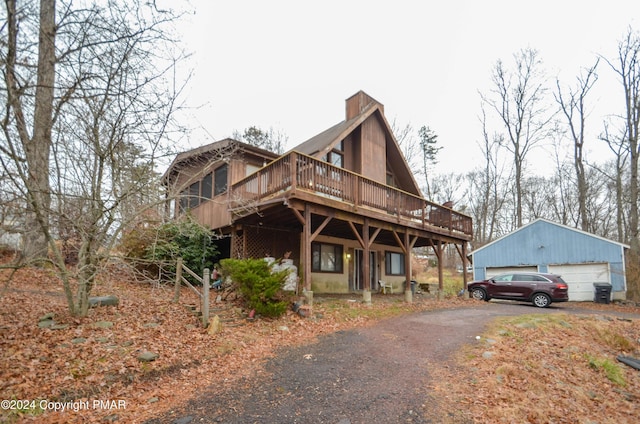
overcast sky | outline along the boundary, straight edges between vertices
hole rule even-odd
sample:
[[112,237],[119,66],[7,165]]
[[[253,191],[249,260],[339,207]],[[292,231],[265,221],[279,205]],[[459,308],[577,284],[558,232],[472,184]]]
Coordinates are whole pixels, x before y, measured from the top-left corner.
[[[479,164],[477,143],[481,138],[479,122],[480,104],[479,90],[488,94],[492,67],[499,58],[509,65],[515,52],[528,47],[538,50],[552,83],[557,78],[572,85],[581,68],[593,66],[598,54],[615,59],[618,43],[629,27],[640,30],[640,0],[578,1],[549,0],[527,1],[428,1],[326,0],[322,1],[254,0],[191,0],[196,12],[182,28],[187,48],[194,53],[190,64],[195,72],[188,93],[188,102],[193,108],[193,123],[200,128],[191,139],[191,147],[222,139],[253,125],[282,132],[289,137],[289,149],[344,119],[344,100],[361,89],[385,105],[386,119],[417,128],[427,124],[437,135],[442,147],[438,172],[463,172]],[[601,88],[593,94],[592,134],[601,131],[603,115],[620,111],[622,101],[615,76],[606,63],[601,63],[598,84]]]

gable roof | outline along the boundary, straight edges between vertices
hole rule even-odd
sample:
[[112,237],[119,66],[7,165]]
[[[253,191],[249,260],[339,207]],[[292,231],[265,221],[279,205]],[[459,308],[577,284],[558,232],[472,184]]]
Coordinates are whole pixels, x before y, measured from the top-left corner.
[[279,155],[264,149],[230,138],[228,138],[208,144],[177,154],[163,176],[162,181],[166,184],[170,184],[175,177],[182,169],[191,165],[196,162],[204,164],[208,163],[213,159],[217,157],[221,159],[231,154],[235,154],[239,151],[244,152],[249,152],[257,156],[272,160],[278,157]]
[[[385,135],[386,142],[387,160],[394,165],[396,176],[403,184],[402,190],[422,197],[421,191],[403,155],[390,126],[384,115],[384,106],[361,90],[349,98],[347,102],[356,97],[360,100],[365,102],[360,105],[360,112],[354,116],[337,124],[296,146],[288,152],[295,151],[316,157],[320,157],[332,150],[335,145],[346,138],[368,119],[377,119],[381,122]],[[347,117],[353,112],[347,107]]]
[[628,249],[630,246],[625,244],[610,240],[600,236],[578,229],[561,224],[543,218],[539,218],[519,228],[471,252],[470,251],[470,256],[489,247],[530,227],[535,225],[546,224],[556,226],[576,233],[581,234],[597,239]]

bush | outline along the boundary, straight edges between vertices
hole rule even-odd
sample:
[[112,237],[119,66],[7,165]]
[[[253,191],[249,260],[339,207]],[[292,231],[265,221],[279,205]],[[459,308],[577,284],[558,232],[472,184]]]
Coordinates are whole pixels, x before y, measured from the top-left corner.
[[[205,268],[212,269],[218,252],[217,247],[213,242],[209,229],[197,223],[193,217],[187,215],[184,219],[153,226],[149,225],[137,227],[127,233],[123,239],[122,246],[125,256],[136,263],[136,268],[151,276],[161,275],[166,278],[168,273],[175,273],[175,265],[178,258],[182,256],[184,265],[201,276]],[[189,275],[184,276],[190,279]]]
[[272,266],[262,259],[222,259],[220,263],[223,275],[231,277],[232,281],[236,284],[247,304],[248,309],[254,309],[257,314],[269,317],[277,317],[285,313],[292,299],[292,295],[282,289],[289,270],[273,272]]

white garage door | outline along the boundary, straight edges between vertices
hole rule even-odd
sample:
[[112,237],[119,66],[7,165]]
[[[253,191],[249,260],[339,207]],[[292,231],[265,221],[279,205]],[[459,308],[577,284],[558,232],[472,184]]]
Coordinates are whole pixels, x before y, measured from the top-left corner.
[[569,287],[569,301],[593,301],[595,292],[594,283],[610,283],[610,278],[608,264],[604,263],[598,263],[596,264],[555,265],[549,265],[549,272],[560,275]]
[[528,272],[537,272],[537,266],[529,266],[525,267],[506,267],[486,268],[486,279],[491,278],[497,275],[505,273]]

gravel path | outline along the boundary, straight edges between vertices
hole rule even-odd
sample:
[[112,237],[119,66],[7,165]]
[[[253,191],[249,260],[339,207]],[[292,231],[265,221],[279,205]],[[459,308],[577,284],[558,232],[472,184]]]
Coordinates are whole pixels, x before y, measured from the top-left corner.
[[453,353],[466,343],[475,343],[475,336],[482,333],[484,326],[495,317],[534,313],[580,312],[574,309],[564,309],[562,304],[541,310],[524,304],[492,303],[456,309],[431,311],[383,320],[373,327],[342,331],[321,337],[316,343],[283,350],[266,364],[265,371],[256,377],[242,380],[232,389],[219,392],[215,388],[193,400],[179,410],[153,420],[147,423],[244,423],[321,423],[344,424],[377,423],[468,423],[458,411],[445,407],[429,389],[431,385],[431,371],[436,367],[445,366]]

